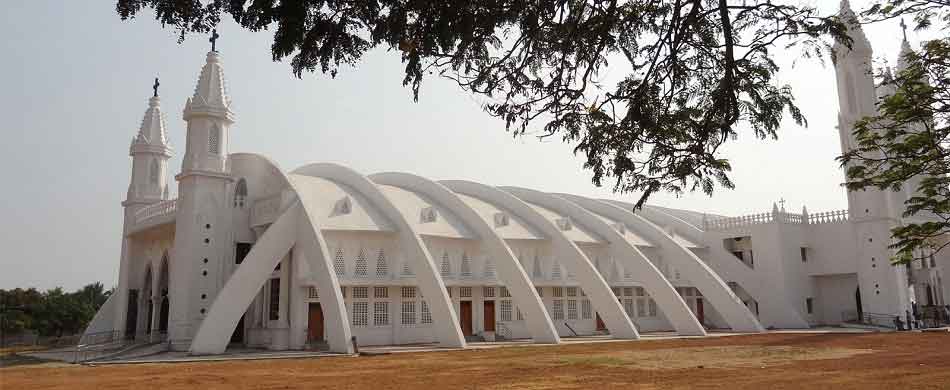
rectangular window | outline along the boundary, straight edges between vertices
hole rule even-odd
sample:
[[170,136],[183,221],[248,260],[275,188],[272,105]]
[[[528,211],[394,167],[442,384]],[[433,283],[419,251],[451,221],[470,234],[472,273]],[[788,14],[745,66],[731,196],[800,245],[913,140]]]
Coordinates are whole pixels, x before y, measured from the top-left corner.
[[801,261],[803,262],[807,262],[807,257],[806,248],[802,247],[800,249]]
[[431,324],[432,322],[432,318],[430,310],[428,305],[426,301],[422,301],[421,304],[421,324]]
[[524,319],[523,314],[518,307],[517,309],[516,307],[516,317],[517,321],[523,321]]
[[647,315],[646,304],[646,299],[637,299],[636,304],[637,302],[637,316],[640,317],[644,317]]
[[500,297],[506,298],[511,297],[510,292],[506,287],[502,286],[501,288],[500,286]]
[[568,297],[573,297],[577,296],[577,287],[567,287],[566,289],[566,293]]
[[352,290],[352,298],[355,299],[365,299],[369,298],[368,291],[368,287],[353,287]]
[[570,320],[578,320],[577,301],[572,299],[567,301],[567,319]]
[[353,302],[352,305],[353,326],[358,327],[364,327],[368,326],[368,311],[369,303],[364,301],[360,301],[356,302]]
[[807,298],[806,299],[806,308],[807,314],[813,314],[813,298],[809,298],[811,297]]
[[235,264],[241,264],[246,257],[249,252],[250,252],[252,245],[251,243],[239,243],[241,242],[235,244]]
[[563,288],[561,287],[555,287],[551,290],[553,291],[552,296],[558,298],[563,297]]
[[388,298],[388,287],[382,287],[376,286],[378,287],[374,287],[374,297],[377,298]]
[[313,299],[319,299],[319,295],[318,291],[316,287],[311,286],[308,290],[308,298]]
[[585,299],[581,301],[581,311],[582,319],[588,320],[591,319],[591,311],[592,313],[590,301],[591,300]]
[[563,300],[554,300],[552,310],[552,319],[557,320],[564,320],[564,304]]
[[512,300],[500,300],[500,322],[508,322],[512,320]]
[[374,302],[374,326],[386,326],[390,325],[389,316],[389,302],[382,301],[382,302],[376,301],[378,302]]
[[633,296],[633,288],[629,287],[625,287],[624,289],[623,287],[623,295],[626,296]]
[[635,288],[636,296],[641,297],[646,295],[643,287],[637,287]]
[[652,317],[656,317],[657,315],[657,307],[656,303],[653,299],[649,299],[649,306],[648,304],[649,310],[649,316]]
[[624,309],[628,316],[634,316],[635,314],[634,301],[635,303],[634,299],[629,298],[625,298],[623,302],[623,305]]
[[270,280],[269,312],[268,320],[279,320],[279,313],[280,291],[280,278],[275,278]]
[[416,324],[416,318],[415,301],[402,301],[401,322],[402,325],[411,326]]
[[415,298],[416,296],[416,288],[414,287],[402,287],[401,290],[401,297],[404,298]]
[[460,287],[459,292],[459,296],[463,298],[470,298],[472,295],[472,288],[470,287]]
[[486,297],[495,297],[495,288],[493,287],[483,287],[483,296]]

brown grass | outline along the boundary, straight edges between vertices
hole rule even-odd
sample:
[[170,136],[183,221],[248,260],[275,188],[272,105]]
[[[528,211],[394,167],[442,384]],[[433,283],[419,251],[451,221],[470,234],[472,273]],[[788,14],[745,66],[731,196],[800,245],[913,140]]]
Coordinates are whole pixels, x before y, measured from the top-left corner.
[[921,333],[879,334],[776,334],[713,338],[582,344],[541,347],[522,347],[423,353],[405,353],[377,356],[195,363],[52,367],[43,365],[0,369],[0,389],[46,389],[67,388],[71,390],[136,388],[174,389],[412,389],[743,389],[936,389],[950,389],[950,333]]

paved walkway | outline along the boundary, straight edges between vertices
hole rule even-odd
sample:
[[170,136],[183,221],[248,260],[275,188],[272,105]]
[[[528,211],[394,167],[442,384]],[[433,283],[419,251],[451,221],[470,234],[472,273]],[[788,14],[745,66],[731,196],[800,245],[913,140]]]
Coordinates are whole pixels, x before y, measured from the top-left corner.
[[[92,365],[122,364],[198,362],[240,360],[286,359],[355,356],[322,351],[274,351],[246,348],[230,348],[222,355],[194,356],[182,351],[163,351],[148,355],[114,359],[106,361],[86,363]],[[432,352],[456,350],[459,348],[443,348],[431,343],[388,346],[370,346],[360,347],[360,353],[366,355],[418,352]],[[711,331],[705,336],[680,336],[673,332],[654,332],[641,334],[640,340],[653,340],[741,336],[749,334],[723,331]],[[483,349],[513,347],[547,347],[555,344],[535,344],[529,339],[489,342],[468,342],[466,349]],[[595,335],[591,336],[562,337],[560,345],[614,342],[626,342],[631,340],[614,339],[607,335]],[[845,328],[814,328],[797,330],[772,330],[767,333],[799,333],[810,334],[833,333],[864,333],[868,330]]]

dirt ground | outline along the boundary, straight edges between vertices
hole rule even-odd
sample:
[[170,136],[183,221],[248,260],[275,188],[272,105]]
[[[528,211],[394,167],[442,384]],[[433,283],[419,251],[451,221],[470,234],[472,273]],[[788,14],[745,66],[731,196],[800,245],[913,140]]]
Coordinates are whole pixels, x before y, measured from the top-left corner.
[[72,390],[141,388],[164,389],[426,389],[750,389],[950,389],[950,333],[813,334],[771,334],[727,337],[602,343],[536,347],[518,347],[440,352],[404,353],[376,356],[192,363],[119,365],[89,367],[58,364],[39,364],[0,368],[0,389],[68,389]]

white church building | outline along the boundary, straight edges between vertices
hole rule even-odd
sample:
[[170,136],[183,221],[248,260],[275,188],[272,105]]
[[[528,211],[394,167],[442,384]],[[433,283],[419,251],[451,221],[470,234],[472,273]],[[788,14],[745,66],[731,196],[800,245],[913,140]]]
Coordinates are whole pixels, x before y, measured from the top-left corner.
[[[908,267],[891,265],[890,228],[906,222],[901,215],[907,192],[869,190],[848,193],[848,210],[797,213],[776,206],[765,213],[731,218],[649,205],[633,213],[631,203],[462,181],[433,181],[413,174],[388,172],[367,175],[334,163],[315,163],[286,171],[264,155],[230,152],[231,126],[235,121],[220,53],[209,51],[194,92],[183,108],[186,137],[182,167],[176,175],[178,199],[169,199],[169,129],[156,91],[131,144],[132,172],[124,207],[124,222],[117,288],[87,329],[87,334],[113,331],[140,342],[168,342],[172,349],[212,355],[234,346],[280,350],[321,349],[351,353],[356,345],[431,343],[446,347],[463,347],[472,340],[529,339],[537,343],[559,343],[562,337],[604,334],[621,339],[637,339],[642,332],[667,331],[682,335],[703,335],[715,329],[745,332],[832,325],[861,318],[904,316],[913,303],[939,305],[950,302],[950,292],[942,279],[950,263],[944,252]],[[888,92],[876,86],[870,72],[872,49],[860,27],[854,27],[852,49],[840,46],[836,66],[842,150],[853,147],[852,123],[875,112],[875,98]]]

